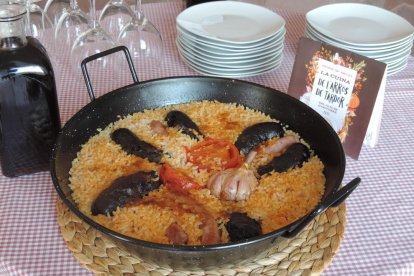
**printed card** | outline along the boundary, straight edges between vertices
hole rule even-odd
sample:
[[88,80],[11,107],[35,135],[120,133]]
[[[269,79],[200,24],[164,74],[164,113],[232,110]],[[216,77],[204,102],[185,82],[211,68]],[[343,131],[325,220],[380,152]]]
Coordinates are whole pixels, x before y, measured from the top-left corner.
[[288,90],[288,94],[297,98],[311,107],[327,120],[327,121],[338,134],[347,155],[357,160],[363,143],[372,147],[376,145],[380,125],[386,78],[386,64],[331,45],[305,38],[301,38],[296,57]]

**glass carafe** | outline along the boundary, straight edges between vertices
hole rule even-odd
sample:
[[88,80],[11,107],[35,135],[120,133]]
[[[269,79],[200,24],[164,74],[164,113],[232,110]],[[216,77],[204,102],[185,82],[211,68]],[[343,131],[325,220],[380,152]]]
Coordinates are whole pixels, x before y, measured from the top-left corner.
[[3,176],[13,177],[48,170],[51,151],[60,129],[60,120],[54,73],[49,59],[45,49],[37,39],[25,35],[24,17],[26,12],[25,6],[16,4],[1,4],[0,9],[0,145],[0,159]]

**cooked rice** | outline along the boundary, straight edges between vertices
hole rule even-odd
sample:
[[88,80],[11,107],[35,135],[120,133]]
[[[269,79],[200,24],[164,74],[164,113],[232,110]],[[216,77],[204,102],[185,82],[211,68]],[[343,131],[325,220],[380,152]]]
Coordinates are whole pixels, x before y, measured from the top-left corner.
[[[198,125],[201,132],[210,137],[226,139],[234,143],[241,131],[247,127],[260,122],[276,121],[265,114],[239,105],[204,101],[165,107],[133,114],[120,119],[102,130],[83,145],[72,165],[70,172],[70,185],[73,191],[73,197],[82,212],[104,226],[120,233],[139,239],[166,244],[170,242],[165,235],[166,228],[173,222],[177,222],[188,235],[189,244],[198,245],[202,234],[200,216],[172,208],[165,208],[155,205],[135,205],[117,209],[112,216],[92,216],[91,207],[95,198],[117,178],[139,171],[159,170],[160,165],[126,153],[110,139],[110,133],[118,128],[126,127],[142,139],[161,149],[164,153],[162,160],[175,168],[180,168],[204,186],[212,172],[200,170],[186,162],[185,148],[194,145],[197,141],[173,128],[168,128],[168,135],[159,135],[152,132],[148,124],[153,120],[163,121],[168,112],[175,109],[184,112]],[[270,232],[286,225],[302,217],[315,207],[323,194],[325,179],[323,173],[323,165],[317,156],[313,156],[300,168],[296,168],[283,173],[273,173],[260,178],[258,187],[247,200],[237,202],[223,201],[210,194],[208,189],[191,191],[191,196],[204,206],[217,221],[224,242],[228,241],[228,235],[224,226],[230,213],[238,211],[244,213],[260,222],[264,233]],[[168,190],[162,186],[159,190],[153,191],[146,197],[163,199],[168,198]],[[251,166],[253,170],[267,158],[259,155]],[[289,135],[298,135],[288,131]]]

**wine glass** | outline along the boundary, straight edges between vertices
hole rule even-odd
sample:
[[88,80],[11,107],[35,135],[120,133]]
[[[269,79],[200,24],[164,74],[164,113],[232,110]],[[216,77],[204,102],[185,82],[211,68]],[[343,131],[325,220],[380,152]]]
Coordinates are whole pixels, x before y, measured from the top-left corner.
[[[46,16],[44,10],[38,5],[34,3],[39,1],[30,0],[26,0],[25,3],[27,12],[26,15],[26,33],[29,35],[42,40],[43,30],[52,29],[52,23],[48,16]],[[20,1],[16,1],[16,3],[23,3]]]
[[147,73],[151,70],[158,69],[163,57],[163,44],[161,34],[153,24],[143,15],[141,4],[141,0],[136,0],[135,11],[134,15],[129,23],[124,26],[118,37],[118,43],[126,46],[129,50],[135,62],[134,63],[138,73],[142,74]]
[[[79,69],[82,61],[85,58],[92,55],[114,47],[115,43],[113,39],[104,31],[97,20],[96,13],[95,0],[89,0],[90,8],[90,20],[88,25],[88,29],[79,36],[75,40],[71,49],[72,64],[74,69]],[[96,61],[101,64],[99,65],[103,68],[108,66],[108,58],[101,58]]]
[[62,44],[63,46],[67,46],[71,47],[73,42],[79,36],[85,31],[87,30],[89,19],[87,15],[80,9],[76,0],[70,0],[70,9],[66,10],[66,8],[63,13],[59,19],[57,24],[55,28],[55,36],[56,42]]
[[101,25],[108,33],[112,35],[112,37],[117,38],[120,32],[126,23],[130,21],[134,14],[133,10],[130,7],[124,0],[110,0],[104,7],[99,17],[99,21]]
[[66,10],[70,10],[70,4],[69,0],[47,0],[47,1],[44,8],[44,13],[51,21],[54,26],[56,26],[57,25],[59,20],[65,11]]

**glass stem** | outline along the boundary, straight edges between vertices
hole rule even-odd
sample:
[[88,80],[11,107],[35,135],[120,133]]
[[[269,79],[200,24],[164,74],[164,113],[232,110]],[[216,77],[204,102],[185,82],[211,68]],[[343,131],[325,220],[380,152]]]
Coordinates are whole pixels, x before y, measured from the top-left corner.
[[96,28],[97,26],[96,9],[95,0],[89,0],[90,8],[90,18],[91,16],[90,27],[92,28]]
[[135,11],[135,15],[136,19],[140,21],[140,19],[141,21],[143,16],[142,11],[142,5],[141,0],[136,0]]

